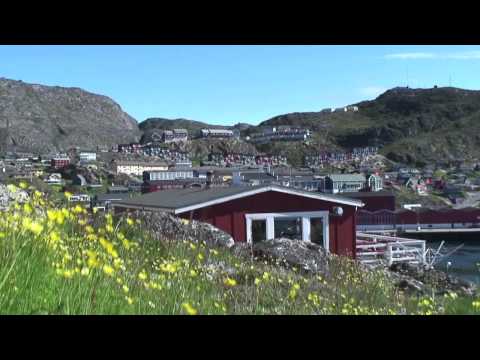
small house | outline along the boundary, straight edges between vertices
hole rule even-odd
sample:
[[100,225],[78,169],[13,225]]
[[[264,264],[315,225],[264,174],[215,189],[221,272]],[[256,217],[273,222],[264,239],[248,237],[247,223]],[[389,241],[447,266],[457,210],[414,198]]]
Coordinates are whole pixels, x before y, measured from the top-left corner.
[[314,193],[278,186],[266,186],[213,188],[200,189],[196,188],[168,190],[152,193],[113,203],[115,213],[138,209],[142,210],[168,212],[185,219],[193,219],[208,223],[230,234],[236,242],[253,243],[269,239],[282,237],[316,243],[333,253],[355,257],[356,241],[356,213],[358,208],[364,206],[360,200],[320,193]]
[[356,192],[361,190],[365,188],[366,182],[366,177],[362,174],[333,174],[325,177],[325,192],[336,194],[336,193],[351,192]]
[[383,188],[383,181],[381,177],[377,175],[373,174],[371,174],[367,179],[367,188],[374,192],[379,191],[381,191]]

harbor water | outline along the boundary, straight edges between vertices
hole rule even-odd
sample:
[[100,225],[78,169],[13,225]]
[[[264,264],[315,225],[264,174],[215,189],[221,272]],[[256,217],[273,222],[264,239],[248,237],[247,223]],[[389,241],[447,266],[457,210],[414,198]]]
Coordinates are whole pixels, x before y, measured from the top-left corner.
[[[447,254],[454,250],[454,252],[447,256],[441,257],[439,261],[434,265],[436,269],[448,272],[450,274],[475,283],[480,285],[480,233],[447,233],[443,234],[439,233],[433,234],[410,234],[405,237],[427,240],[427,247],[435,251],[438,249],[443,240],[444,244],[441,250],[441,254]],[[455,250],[458,246],[462,246],[456,250]]]

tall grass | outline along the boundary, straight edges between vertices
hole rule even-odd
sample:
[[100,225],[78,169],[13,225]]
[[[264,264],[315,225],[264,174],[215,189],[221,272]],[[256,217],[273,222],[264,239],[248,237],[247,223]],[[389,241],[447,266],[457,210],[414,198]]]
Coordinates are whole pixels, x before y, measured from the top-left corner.
[[[15,204],[0,217],[0,313],[5,314],[425,314],[448,313],[479,313],[480,302],[458,298],[453,294],[440,298],[429,297],[415,298],[403,294],[390,283],[381,271],[364,271],[354,262],[344,257],[333,257],[329,265],[329,274],[324,276],[302,274],[295,269],[285,269],[274,263],[237,258],[225,249],[208,247],[204,242],[175,242],[154,240],[142,227],[142,221],[128,218],[115,219],[109,214],[90,214],[80,206],[55,205],[32,188],[28,188],[32,201],[26,204]],[[23,182],[20,187],[27,188]]]

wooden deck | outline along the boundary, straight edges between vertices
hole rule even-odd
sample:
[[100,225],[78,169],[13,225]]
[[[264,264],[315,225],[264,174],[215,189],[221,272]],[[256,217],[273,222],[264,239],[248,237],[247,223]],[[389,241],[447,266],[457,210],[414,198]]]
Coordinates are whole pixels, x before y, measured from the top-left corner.
[[404,262],[422,264],[426,264],[426,242],[423,240],[418,240],[393,236],[389,236],[357,232],[357,259],[363,263],[375,265],[385,265],[390,266],[394,263],[400,263]]

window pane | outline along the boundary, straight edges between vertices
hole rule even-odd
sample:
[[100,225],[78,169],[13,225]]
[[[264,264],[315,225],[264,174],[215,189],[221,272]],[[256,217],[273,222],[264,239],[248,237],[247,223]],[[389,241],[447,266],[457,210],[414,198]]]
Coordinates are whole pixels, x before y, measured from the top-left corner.
[[252,242],[255,243],[257,242],[266,240],[266,220],[252,220]]
[[323,218],[312,218],[310,219],[311,229],[311,242],[315,243],[319,245],[323,246],[323,230],[324,232]]
[[302,220],[299,216],[295,218],[275,218],[274,221],[275,238],[280,238],[282,237],[292,239],[302,240]]

